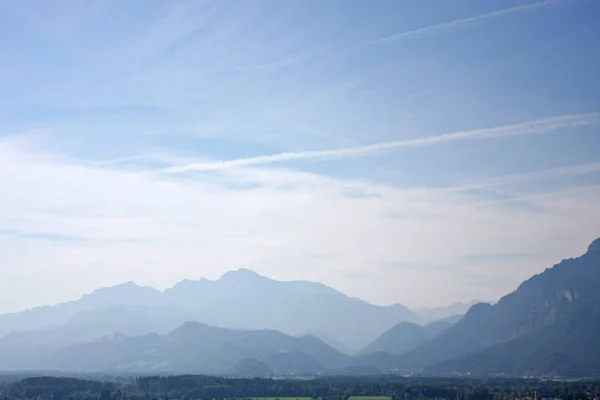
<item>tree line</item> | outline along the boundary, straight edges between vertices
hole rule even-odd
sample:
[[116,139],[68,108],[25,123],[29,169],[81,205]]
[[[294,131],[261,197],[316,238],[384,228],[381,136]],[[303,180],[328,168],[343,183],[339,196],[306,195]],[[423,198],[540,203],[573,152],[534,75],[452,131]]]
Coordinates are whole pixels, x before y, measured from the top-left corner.
[[385,396],[393,400],[425,399],[482,400],[534,399],[600,400],[600,382],[588,380],[574,381],[525,379],[514,380],[504,379],[428,378],[372,377],[368,378],[346,377],[327,377],[311,379],[237,379],[192,375],[181,376],[117,377],[102,381],[93,379],[46,377],[32,377],[13,382],[0,380],[0,400],[211,400],[301,397],[325,400],[346,400],[354,396]]

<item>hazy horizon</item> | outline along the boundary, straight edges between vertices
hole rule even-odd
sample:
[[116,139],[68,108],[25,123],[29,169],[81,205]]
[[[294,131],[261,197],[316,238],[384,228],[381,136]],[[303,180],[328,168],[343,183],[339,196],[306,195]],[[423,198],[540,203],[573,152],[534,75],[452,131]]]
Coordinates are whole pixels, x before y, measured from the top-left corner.
[[[225,274],[247,270],[254,273],[258,272],[244,268],[240,268],[242,269],[226,271],[223,275],[213,279],[209,279],[205,277],[195,280],[187,279],[177,282],[174,285],[161,288],[159,288],[149,285],[140,284],[134,281],[127,281],[106,287],[98,287],[89,292],[83,293],[79,296],[65,301],[76,301],[85,296],[93,294],[96,291],[102,289],[122,286],[133,285],[142,288],[148,288],[153,289],[160,293],[164,293],[165,291],[174,287],[178,284],[187,281],[192,281],[196,282],[200,280],[206,279],[214,282],[220,280]],[[491,300],[493,299],[469,299],[459,300],[451,303],[434,305],[426,307],[412,307],[405,304],[398,303],[380,304],[368,302],[367,300],[354,296],[350,295],[330,286],[332,289],[336,290],[345,295],[379,306],[390,306],[400,304],[407,307],[413,311],[418,311],[422,309],[426,309],[445,308],[454,305],[463,304],[467,305],[474,302],[482,302],[493,303],[497,301],[497,299]],[[38,304],[28,308],[16,310],[0,311],[0,315],[3,314],[17,313],[29,310],[33,308],[41,307],[54,306],[64,302],[58,303]],[[302,280],[275,280],[279,282],[304,282],[321,283],[304,279]],[[273,279],[271,277],[258,274],[264,278]]]
[[473,299],[497,300],[526,279],[563,259],[580,256],[600,233],[600,19],[600,2],[580,0],[484,2],[473,0],[447,2],[383,0],[375,3],[353,0],[287,2],[273,1],[60,1],[0,1],[0,186],[0,314],[68,301],[97,289],[130,281],[162,290],[186,279],[217,279],[227,271],[245,268],[277,280],[308,280],[325,284],[346,294],[380,306],[399,303],[412,308],[441,306]]

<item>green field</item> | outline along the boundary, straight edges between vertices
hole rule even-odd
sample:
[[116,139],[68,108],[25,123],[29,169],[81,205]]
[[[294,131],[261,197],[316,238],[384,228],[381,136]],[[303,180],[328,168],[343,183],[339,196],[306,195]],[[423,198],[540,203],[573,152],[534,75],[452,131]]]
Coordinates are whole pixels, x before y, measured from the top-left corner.
[[[282,400],[312,400],[312,398],[310,397],[266,397],[264,398],[252,398],[252,400],[277,400],[275,399]],[[386,396],[352,396],[348,399],[351,400],[391,400],[391,398]]]
[[252,400],[273,400],[277,399],[282,400],[312,400],[312,398],[310,397],[266,397],[264,398],[252,398]]
[[383,396],[352,396],[348,399],[351,400],[391,400],[391,397]]

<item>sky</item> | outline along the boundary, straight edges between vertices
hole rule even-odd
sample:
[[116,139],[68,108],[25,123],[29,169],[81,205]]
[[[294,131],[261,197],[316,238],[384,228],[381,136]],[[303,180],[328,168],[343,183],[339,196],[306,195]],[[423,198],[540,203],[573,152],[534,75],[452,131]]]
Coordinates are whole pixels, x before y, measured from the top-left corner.
[[579,256],[600,233],[600,2],[589,0],[522,1],[510,0],[341,0],[91,1],[0,0],[0,313],[75,299],[98,288],[129,281],[164,289],[184,279],[217,278],[230,269],[247,268],[276,279],[318,281],[375,304],[401,303],[411,307],[435,306],[474,299],[495,300],[562,259]]

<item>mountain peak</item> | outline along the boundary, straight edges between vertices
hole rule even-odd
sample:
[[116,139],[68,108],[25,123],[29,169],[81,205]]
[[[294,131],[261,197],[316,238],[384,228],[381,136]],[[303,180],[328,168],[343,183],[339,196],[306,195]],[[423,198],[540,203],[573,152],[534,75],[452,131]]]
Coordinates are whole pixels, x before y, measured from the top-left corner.
[[96,295],[105,293],[110,292],[117,292],[136,291],[142,289],[149,289],[148,287],[144,287],[139,285],[132,281],[128,281],[123,283],[112,286],[100,288],[93,291],[90,295]]
[[170,333],[169,335],[173,337],[181,338],[189,336],[192,337],[197,335],[200,333],[205,333],[210,330],[213,330],[213,328],[203,323],[195,321],[188,321],[185,322]]
[[476,315],[478,316],[483,315],[485,315],[489,310],[493,308],[492,304],[486,303],[476,303],[470,307],[466,314],[466,316],[472,317]]
[[588,248],[587,253],[600,253],[600,238],[597,238],[590,244]]
[[225,273],[221,276],[220,280],[239,279],[247,279],[264,278],[263,276],[249,269],[241,268],[237,270],[232,270]]
[[143,286],[137,284],[136,282],[132,281],[128,281],[121,284],[115,285],[114,288],[143,288]]
[[114,286],[97,289],[91,293],[83,295],[81,299],[88,303],[88,307],[106,306],[113,305],[147,305],[160,303],[161,292],[151,287],[139,285],[131,281]]

